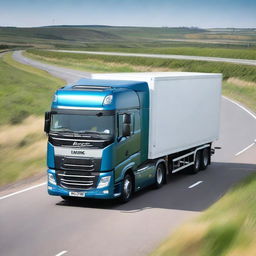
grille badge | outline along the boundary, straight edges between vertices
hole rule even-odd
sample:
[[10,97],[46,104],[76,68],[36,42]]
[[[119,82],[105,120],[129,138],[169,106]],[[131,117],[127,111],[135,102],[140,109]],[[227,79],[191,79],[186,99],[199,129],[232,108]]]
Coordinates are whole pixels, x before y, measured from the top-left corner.
[[81,142],[78,142],[74,141],[73,144],[73,146],[77,146],[82,147],[90,145],[90,143],[86,142],[85,143]]

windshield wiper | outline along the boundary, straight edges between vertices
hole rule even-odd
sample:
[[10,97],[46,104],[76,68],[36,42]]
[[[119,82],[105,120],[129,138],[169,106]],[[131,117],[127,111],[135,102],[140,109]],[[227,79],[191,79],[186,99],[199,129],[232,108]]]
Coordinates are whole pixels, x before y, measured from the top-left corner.
[[66,136],[70,137],[74,137],[73,133],[71,132],[57,132],[53,131],[55,132],[51,131],[50,130],[49,134],[52,135]]
[[84,134],[94,134],[100,135],[104,134],[96,131],[92,131],[82,130],[80,131],[75,131],[75,133]]
[[79,130],[81,131],[74,131],[68,130],[68,132],[66,131],[50,131],[49,135],[55,135],[71,137],[81,137],[94,138],[98,139],[99,137],[103,135],[107,136],[111,136],[111,134],[109,134],[93,131]]
[[67,128],[63,127],[59,128],[55,128],[55,131],[52,132],[64,132],[68,131],[69,132],[73,132],[73,131]]

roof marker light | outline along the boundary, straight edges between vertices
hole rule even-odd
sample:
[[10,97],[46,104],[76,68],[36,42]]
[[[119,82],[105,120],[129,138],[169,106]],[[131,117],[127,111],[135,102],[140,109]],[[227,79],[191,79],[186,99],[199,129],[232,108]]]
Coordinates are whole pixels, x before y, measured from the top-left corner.
[[108,95],[104,98],[103,105],[107,105],[111,104],[113,99],[113,95]]

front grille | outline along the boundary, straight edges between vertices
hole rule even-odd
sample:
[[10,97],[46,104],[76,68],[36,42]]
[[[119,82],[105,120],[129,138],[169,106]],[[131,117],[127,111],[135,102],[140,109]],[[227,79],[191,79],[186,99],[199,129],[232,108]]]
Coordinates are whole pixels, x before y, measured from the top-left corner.
[[95,164],[93,160],[84,158],[79,158],[63,157],[60,165],[60,169],[67,170],[74,170],[91,171],[95,171]]
[[83,158],[78,158],[62,156],[55,156],[55,161],[57,180],[57,184],[63,188],[72,189],[80,189],[84,190],[87,189],[96,188],[98,179],[101,159]]
[[55,156],[55,167],[57,170],[61,170],[86,171],[90,172],[95,171],[100,171],[101,159],[91,158],[81,158],[77,157],[77,158],[72,157],[60,156]]
[[56,172],[57,180],[57,184],[62,187],[64,188],[73,189],[80,189],[84,190],[87,189],[96,188],[99,174],[98,172],[79,171],[67,170],[57,170]]

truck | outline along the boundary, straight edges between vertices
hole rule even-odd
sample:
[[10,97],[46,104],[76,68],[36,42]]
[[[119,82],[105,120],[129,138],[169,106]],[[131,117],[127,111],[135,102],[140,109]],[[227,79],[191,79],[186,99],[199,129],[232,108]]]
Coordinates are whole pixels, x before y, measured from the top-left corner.
[[50,111],[45,113],[44,131],[48,134],[47,155],[48,193],[51,195],[60,196],[65,200],[73,200],[78,197],[104,199],[111,199],[118,198],[122,203],[130,200],[135,192],[149,186],[159,188],[167,182],[168,175],[184,170],[193,173],[206,169],[211,162],[211,155],[215,152],[212,144],[219,136],[220,109],[221,95],[222,75],[213,73],[173,72],[144,72],[139,73],[124,73],[92,74],[92,78],[85,78],[57,90],[54,95]]

